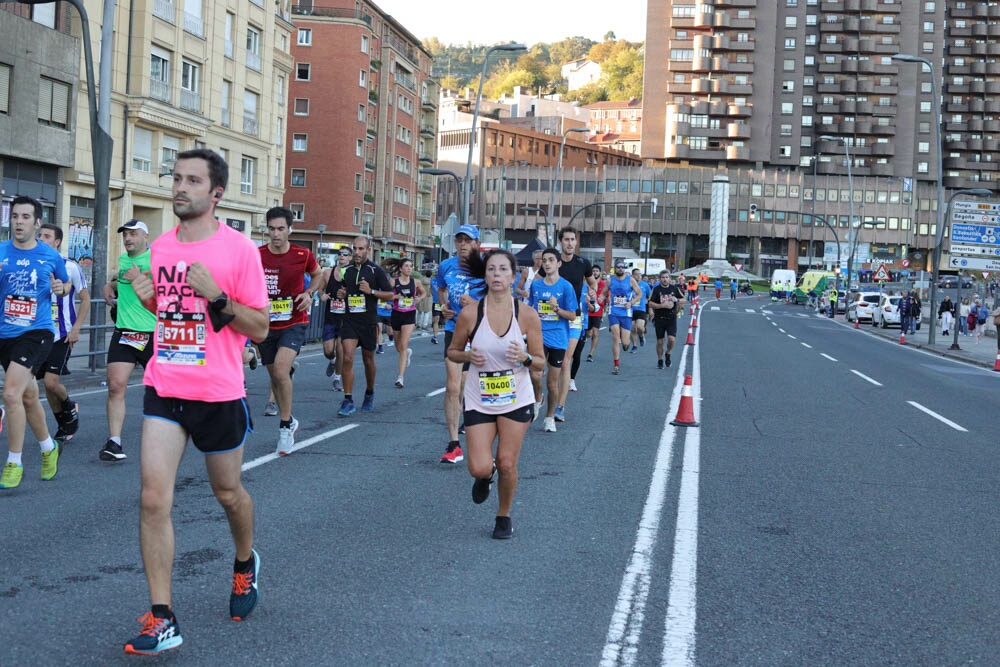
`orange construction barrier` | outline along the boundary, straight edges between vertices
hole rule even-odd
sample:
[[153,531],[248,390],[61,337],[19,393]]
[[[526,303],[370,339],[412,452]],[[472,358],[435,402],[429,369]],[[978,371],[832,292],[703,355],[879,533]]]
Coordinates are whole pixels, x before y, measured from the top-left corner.
[[669,423],[676,426],[695,427],[699,426],[694,417],[692,387],[692,376],[686,375],[677,414],[674,420]]

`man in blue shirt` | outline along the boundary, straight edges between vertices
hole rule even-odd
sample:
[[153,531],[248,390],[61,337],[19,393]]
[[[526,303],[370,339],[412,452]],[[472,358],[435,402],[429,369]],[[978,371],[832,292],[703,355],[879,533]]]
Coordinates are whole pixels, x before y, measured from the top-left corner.
[[630,337],[630,352],[634,354],[636,352],[637,344],[644,347],[645,337],[645,328],[648,317],[647,308],[647,301],[652,291],[652,288],[647,281],[643,279],[640,269],[634,268],[631,275],[638,286],[641,292],[640,300],[633,309],[632,314],[633,326]]
[[445,463],[458,463],[464,459],[458,436],[464,370],[463,365],[449,360],[447,354],[454,332],[457,317],[462,308],[478,300],[483,284],[481,280],[472,278],[461,264],[461,260],[467,258],[474,252],[479,252],[479,229],[475,226],[466,224],[459,227],[454,236],[456,255],[442,262],[431,284],[432,288],[438,295],[445,332],[444,351],[447,377],[445,399],[445,413],[449,435],[449,441],[446,451],[440,460]]
[[[558,273],[562,263],[559,252],[553,248],[548,248],[543,251],[541,262],[542,280],[534,279],[530,286],[529,304],[538,312],[541,323],[544,348],[548,366],[547,387],[548,392],[547,411],[544,421],[544,432],[555,432],[555,413],[560,394],[561,372],[569,342],[570,332],[570,321],[577,317],[578,299],[571,284]],[[536,410],[540,409],[542,371],[531,370],[531,376],[537,401]]]
[[614,266],[614,274],[609,280],[603,294],[604,301],[611,304],[608,322],[612,340],[613,361],[614,363],[612,373],[617,376],[620,372],[620,347],[628,348],[632,321],[631,309],[640,299],[641,291],[635,280],[625,273],[625,265],[623,260],[617,259]]
[[26,425],[30,426],[41,447],[41,480],[50,480],[56,475],[59,449],[48,433],[45,414],[39,400],[39,392],[35,374],[48,357],[54,340],[51,295],[65,296],[69,277],[62,256],[50,247],[37,241],[36,234],[42,221],[42,208],[39,202],[29,197],[19,196],[12,200],[10,218],[11,239],[0,245],[0,361],[5,372],[4,387],[5,408],[8,422],[8,456],[0,480],[0,489],[16,488],[20,483],[23,475],[22,452]]

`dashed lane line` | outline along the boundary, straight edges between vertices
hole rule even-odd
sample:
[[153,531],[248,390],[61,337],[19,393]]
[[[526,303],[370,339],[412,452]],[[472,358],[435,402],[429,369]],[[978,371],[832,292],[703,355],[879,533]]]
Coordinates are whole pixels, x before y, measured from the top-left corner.
[[873,385],[881,387],[883,384],[860,372],[851,368],[851,372],[855,374]]
[[906,402],[921,411],[938,420],[950,427],[960,432],[968,432],[967,429],[920,404],[914,401],[908,401]]
[[822,356],[833,362],[839,361],[835,358],[825,353],[821,353],[821,357]]
[[[358,427],[360,424],[354,423],[318,435],[303,441],[294,445],[289,453],[291,454],[338,435]],[[244,472],[279,458],[278,454],[275,452],[250,461],[243,464],[242,469]]]

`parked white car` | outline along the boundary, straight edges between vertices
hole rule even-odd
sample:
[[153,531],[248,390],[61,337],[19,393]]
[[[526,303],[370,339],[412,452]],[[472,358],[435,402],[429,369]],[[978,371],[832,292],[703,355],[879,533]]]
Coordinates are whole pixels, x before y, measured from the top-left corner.
[[[882,294],[878,303],[872,314],[872,322],[873,326],[880,326],[887,329],[890,325],[900,326],[899,303],[903,297],[899,295],[893,295],[893,296]],[[916,327],[919,331],[922,323],[922,313],[917,319]]]
[[852,321],[856,319],[860,321],[871,321],[873,316],[873,312],[878,304],[882,294],[878,292],[864,292],[852,294],[852,299],[848,305],[845,317],[847,321]]

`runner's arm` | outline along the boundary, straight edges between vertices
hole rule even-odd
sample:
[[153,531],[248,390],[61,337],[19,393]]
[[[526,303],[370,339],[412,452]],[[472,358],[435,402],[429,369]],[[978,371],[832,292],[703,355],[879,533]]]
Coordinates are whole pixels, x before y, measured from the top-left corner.
[[77,319],[73,326],[67,334],[67,342],[72,343],[78,342],[81,328],[88,318],[91,305],[91,299],[89,291],[86,287],[78,291],[80,301],[80,305],[77,314]]

